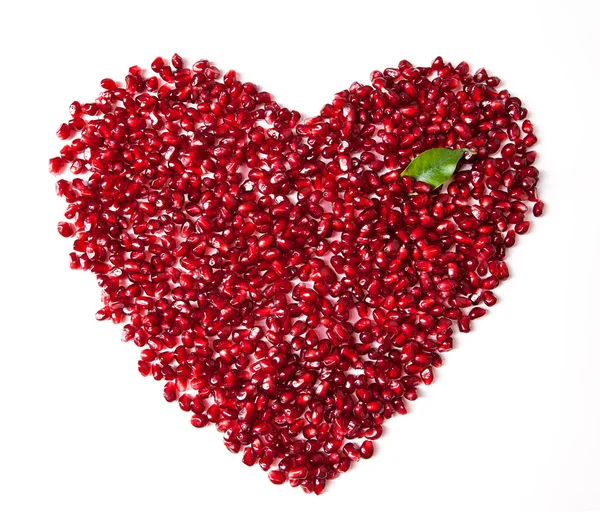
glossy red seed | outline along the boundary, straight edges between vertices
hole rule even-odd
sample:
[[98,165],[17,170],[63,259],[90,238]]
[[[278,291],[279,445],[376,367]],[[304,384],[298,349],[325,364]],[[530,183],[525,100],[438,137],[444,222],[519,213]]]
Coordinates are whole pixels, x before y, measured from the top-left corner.
[[58,225],[58,231],[60,235],[67,238],[73,236],[74,232],[72,224],[65,222],[59,222]]
[[497,299],[494,294],[488,291],[484,292],[483,293],[483,300],[485,304],[489,306],[493,306],[497,301]]
[[515,228],[515,232],[520,235],[524,234],[528,231],[530,226],[530,222],[528,221],[524,221],[526,222],[521,222],[516,225]]
[[276,470],[271,470],[268,474],[269,479],[272,483],[277,485],[285,483],[287,479],[286,473],[282,471]]
[[61,173],[64,169],[66,165],[64,160],[60,157],[55,157],[49,160],[49,170],[51,174],[57,175]]
[[178,54],[174,54],[171,60],[174,67],[174,68],[179,69],[181,69],[183,66],[183,62],[182,58]]
[[470,332],[470,320],[468,316],[460,316],[458,320],[458,326],[460,331],[463,332]]
[[177,398],[177,391],[175,383],[171,382],[167,382],[167,383],[164,388],[164,397],[167,402],[171,402],[176,400]]
[[57,137],[62,140],[66,140],[70,138],[72,131],[71,127],[67,124],[63,122],[59,128],[56,133]]
[[469,317],[471,320],[479,318],[485,315],[487,312],[486,310],[480,307],[474,307],[469,313]]
[[292,467],[289,472],[288,475],[290,479],[303,479],[307,477],[308,475],[308,471],[307,467],[303,466],[295,466],[297,467]]
[[372,441],[368,440],[366,440],[361,444],[360,449],[360,454],[363,459],[369,459],[373,456],[374,450],[374,445]]
[[116,89],[117,85],[114,80],[113,80],[109,78],[106,78],[101,81],[101,87],[105,89],[111,91]]
[[433,370],[431,367],[427,367],[421,371],[421,376],[423,380],[423,381],[426,385],[430,385],[433,381],[434,379],[434,375]]
[[203,415],[193,415],[190,421],[192,425],[193,426],[197,428],[202,428],[208,424],[209,422],[207,416],[202,414]]

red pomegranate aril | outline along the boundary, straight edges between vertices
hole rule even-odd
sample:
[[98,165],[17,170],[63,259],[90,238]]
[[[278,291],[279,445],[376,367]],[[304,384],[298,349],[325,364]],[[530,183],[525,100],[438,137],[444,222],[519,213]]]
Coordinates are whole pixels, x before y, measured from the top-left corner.
[[167,382],[167,383],[164,388],[164,396],[166,401],[167,399],[167,402],[172,402],[177,399],[177,391],[175,383],[171,382]]
[[174,68],[179,69],[183,68],[183,62],[182,57],[175,53],[172,57],[171,60],[172,63]]
[[202,414],[203,415],[193,415],[190,421],[192,425],[193,426],[197,428],[201,428],[206,426],[209,422],[207,416]]
[[515,232],[520,235],[524,234],[528,231],[530,226],[530,222],[528,221],[518,223],[515,227]]
[[470,332],[470,318],[467,316],[460,316],[458,320],[458,326],[460,331],[466,333],[466,332]]
[[455,289],[456,285],[453,281],[449,280],[444,280],[437,284],[437,288],[441,291],[443,292],[447,292]]
[[373,456],[374,450],[374,445],[372,441],[368,440],[366,440],[361,444],[360,449],[360,456],[364,459],[369,459]]
[[244,449],[244,454],[242,458],[243,463],[247,465],[248,466],[252,466],[256,463],[257,459],[256,455],[252,448],[249,446]]
[[424,384],[429,385],[433,382],[434,378],[433,370],[431,367],[427,367],[421,371],[421,376],[423,380]]
[[71,127],[67,124],[63,122],[59,128],[56,133],[57,137],[61,140],[66,140],[70,138],[72,131]]
[[290,479],[303,479],[307,477],[308,475],[308,471],[307,467],[303,466],[295,466],[297,467],[293,467],[289,470],[288,475]]
[[487,291],[484,291],[482,295],[484,303],[488,306],[492,306],[496,304],[497,300],[496,296],[491,292]]
[[492,177],[496,175],[496,165],[494,160],[492,159],[487,159],[484,163],[484,174],[489,177]]
[[73,225],[69,223],[65,222],[59,222],[58,225],[58,231],[61,236],[68,238],[68,237],[72,237],[74,234]]
[[[177,53],[168,62],[157,57],[150,67],[157,74],[145,80],[142,68],[133,65],[123,82],[101,80],[103,91],[95,101],[70,105],[70,118],[58,128],[57,137],[68,142],[50,162],[50,172],[60,174],[67,165],[73,175],[57,183],[57,194],[67,201],[66,222],[58,223],[59,234],[74,238],[69,267],[93,271],[103,289],[103,304],[95,318],[124,324],[122,339],[141,347],[138,372],[163,382],[165,399],[191,414],[190,423],[199,429],[211,423],[223,434],[226,447],[250,466],[258,463],[274,484],[285,483],[320,495],[328,480],[350,469],[352,463],[372,456],[384,422],[395,413],[407,414],[406,401],[417,400],[419,384],[431,384],[456,331],[470,332],[472,322],[498,301],[491,291],[507,278],[506,252],[529,227],[529,203],[537,218],[545,205],[537,198],[536,137],[520,100],[496,89],[501,80],[482,69],[471,75],[467,62],[454,67],[438,56],[431,68],[418,68],[407,62],[373,73],[371,85],[352,84],[314,117],[301,121],[299,113],[282,107],[268,94],[201,59],[188,70]],[[416,154],[435,147],[472,149],[448,185],[438,189],[400,174]]]
[[480,307],[474,307],[469,313],[469,317],[471,320],[479,318],[485,315],[487,312],[486,310]]
[[283,484],[287,480],[287,476],[285,472],[277,470],[271,470],[268,474],[269,480],[274,484],[278,485]]
[[158,72],[163,68],[165,64],[164,60],[160,57],[158,57],[151,63],[151,68],[154,72]]
[[101,81],[101,87],[105,89],[111,91],[116,89],[117,85],[114,80],[113,80],[109,78],[106,78]]
[[495,288],[499,285],[499,279],[495,277],[492,276],[485,279],[481,282],[481,285],[483,289],[487,290],[491,290]]
[[60,157],[55,157],[50,159],[49,164],[49,170],[51,174],[57,175],[61,173],[64,169],[66,165],[65,161]]

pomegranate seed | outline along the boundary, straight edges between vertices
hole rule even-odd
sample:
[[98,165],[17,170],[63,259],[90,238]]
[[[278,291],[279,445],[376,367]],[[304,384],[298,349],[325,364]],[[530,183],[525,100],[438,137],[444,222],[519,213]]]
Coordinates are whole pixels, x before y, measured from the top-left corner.
[[171,61],[173,65],[173,67],[177,69],[181,69],[183,66],[183,62],[182,58],[178,54],[174,54],[172,57]]
[[60,157],[55,157],[50,159],[49,164],[49,169],[50,173],[57,175],[61,173],[64,169],[66,164],[64,160]]
[[102,80],[100,84],[103,89],[111,91],[116,89],[117,85],[114,80],[107,78],[106,78]]
[[530,226],[530,222],[528,221],[524,221],[526,222],[521,222],[516,225],[515,228],[515,232],[520,235],[524,234],[528,231]]
[[469,317],[471,320],[479,318],[485,315],[487,312],[486,310],[480,307],[474,307],[469,313]]
[[[385,421],[394,414],[407,414],[406,402],[417,400],[419,384],[432,384],[443,353],[452,349],[454,331],[470,332],[472,322],[498,301],[492,291],[509,276],[505,253],[530,228],[529,207],[540,217],[545,205],[537,198],[536,136],[519,99],[497,88],[501,80],[481,69],[471,75],[467,62],[454,67],[438,56],[427,69],[405,62],[372,74],[371,85],[354,84],[334,97],[315,117],[304,119],[252,83],[242,83],[232,69],[223,75],[205,59],[188,68],[177,53],[170,60],[155,58],[148,77],[140,67],[132,66],[124,80],[102,79],[100,97],[89,103],[74,102],[56,135],[66,144],[49,163],[52,175],[70,168],[69,178],[58,180],[55,191],[66,201],[65,220],[57,224],[60,235],[74,238],[68,266],[94,272],[103,290],[102,305],[95,318],[123,324],[122,339],[140,347],[139,372],[162,382],[165,400],[178,403],[196,429],[212,424],[223,434],[225,446],[248,466],[259,465],[274,484],[288,483],[309,493],[322,494],[329,480],[350,469],[353,462],[371,458]],[[454,178],[439,190],[400,174],[416,154],[434,147],[467,148],[475,153],[465,157]]]
[[73,236],[74,234],[73,225],[67,222],[59,222],[58,225],[58,231],[60,235],[67,238]]
[[277,485],[285,483],[287,479],[286,473],[282,471],[276,470],[271,470],[268,474],[269,479],[272,483]]
[[460,331],[465,333],[470,332],[470,318],[467,316],[460,316],[458,320],[458,326]]
[[193,415],[190,421],[192,425],[193,426],[197,428],[201,428],[205,426],[209,423],[208,419],[206,415]]
[[168,402],[172,402],[177,399],[177,392],[176,385],[172,382],[167,382],[167,383],[164,388],[164,397],[167,401]]
[[307,477],[308,475],[308,469],[304,466],[297,466],[292,468],[289,472],[289,478],[292,479],[303,479]]
[[363,459],[369,459],[373,456],[374,450],[374,446],[372,441],[368,440],[367,440],[362,443],[362,444],[360,448],[360,454]]
[[66,140],[70,138],[72,131],[71,127],[67,124],[63,122],[59,128],[56,133],[58,138],[62,140]]
[[430,385],[433,382],[434,378],[433,370],[431,367],[427,367],[421,372],[421,376],[423,380],[423,381],[426,385]]

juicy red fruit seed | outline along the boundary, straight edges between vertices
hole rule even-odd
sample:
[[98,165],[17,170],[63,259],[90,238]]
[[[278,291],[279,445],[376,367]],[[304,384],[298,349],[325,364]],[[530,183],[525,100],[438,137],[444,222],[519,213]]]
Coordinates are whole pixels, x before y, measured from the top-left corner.
[[57,228],[60,235],[67,238],[73,236],[74,232],[72,224],[65,222],[59,222]]
[[72,133],[72,129],[71,128],[68,124],[64,123],[58,128],[58,129],[56,133],[57,137],[62,140],[68,140]]
[[[406,403],[418,399],[420,385],[433,383],[444,353],[452,349],[454,332],[469,332],[498,300],[493,292],[508,276],[507,251],[530,227],[529,209],[535,218],[543,213],[544,203],[538,199],[534,129],[520,100],[499,87],[500,80],[481,69],[473,73],[464,61],[455,67],[438,56],[430,68],[419,68],[404,60],[392,68],[373,72],[371,85],[354,84],[340,93],[313,118],[302,120],[299,113],[281,106],[267,93],[228,70],[224,75],[205,59],[188,66],[178,54],[154,60],[149,71],[133,65],[124,80],[102,79],[100,96],[90,103],[73,102],[56,136],[67,142],[50,164],[53,175],[70,168],[69,178],[57,181],[57,194],[66,201],[65,220],[57,224],[60,235],[74,238],[69,267],[94,272],[101,286],[103,304],[95,318],[124,324],[122,339],[140,347],[139,374],[161,381],[165,400],[178,403],[196,429],[212,424],[223,435],[224,445],[248,466],[258,465],[274,484],[288,483],[309,493],[322,494],[328,481],[349,470],[354,462],[371,458],[387,418],[408,413]],[[417,154],[434,147],[467,148],[474,152],[445,186],[436,190],[400,174]]]
[[49,164],[49,172],[55,175],[61,174],[61,173],[64,169],[66,165],[64,160],[59,157],[55,157],[50,159]]
[[544,202],[540,201],[537,201],[533,207],[533,214],[535,217],[539,217],[543,214],[544,206]]
[[363,459],[369,459],[373,456],[374,450],[374,445],[372,441],[367,440],[362,443],[362,444],[360,448],[360,454]]
[[109,78],[106,78],[101,81],[101,87],[105,89],[111,91],[116,89],[117,85],[114,80],[113,80]]
[[269,472],[268,476],[270,480],[272,483],[277,485],[285,483],[287,479],[286,473],[282,471],[274,470],[273,470]]
[[524,221],[526,222],[521,222],[516,225],[515,228],[515,232],[520,235],[524,234],[528,231],[530,226],[530,222],[528,221]]

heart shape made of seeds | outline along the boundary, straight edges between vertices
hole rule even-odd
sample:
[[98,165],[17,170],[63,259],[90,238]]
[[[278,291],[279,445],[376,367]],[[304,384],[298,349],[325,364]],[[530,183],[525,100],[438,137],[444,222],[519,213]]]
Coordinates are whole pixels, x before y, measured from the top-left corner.
[[[101,287],[103,304],[96,319],[124,323],[123,338],[141,348],[140,373],[164,382],[164,396],[191,414],[191,424],[199,428],[214,423],[229,450],[242,453],[245,465],[259,464],[274,484],[288,482],[309,492],[322,493],[327,481],[348,470],[353,462],[373,456],[373,441],[381,436],[384,420],[407,411],[406,402],[416,400],[420,383],[431,384],[443,354],[452,348],[454,327],[464,332],[498,300],[492,291],[509,276],[505,251],[529,229],[528,210],[538,217],[544,208],[536,193],[535,136],[522,101],[499,88],[500,80],[481,69],[472,74],[465,61],[455,66],[437,57],[429,67],[416,67],[404,60],[396,67],[372,72],[370,85],[355,83],[335,96],[316,117],[303,120],[298,112],[284,108],[252,83],[242,83],[234,70],[223,75],[205,59],[187,68],[179,55],[172,56],[171,65],[159,57],[152,64],[153,76],[134,65],[121,86],[109,78],[100,82],[103,90],[93,103],[70,105],[71,119],[56,132],[67,143],[50,163],[51,172],[58,175],[68,165],[74,177],[57,182],[57,193],[67,201],[66,220],[57,226],[62,236],[75,237],[70,267],[94,272]],[[471,150],[450,182],[438,190],[401,173],[420,152],[439,147]]]

